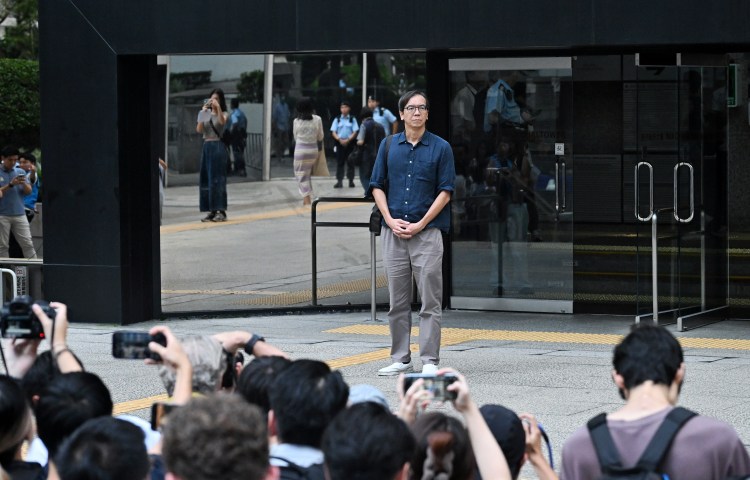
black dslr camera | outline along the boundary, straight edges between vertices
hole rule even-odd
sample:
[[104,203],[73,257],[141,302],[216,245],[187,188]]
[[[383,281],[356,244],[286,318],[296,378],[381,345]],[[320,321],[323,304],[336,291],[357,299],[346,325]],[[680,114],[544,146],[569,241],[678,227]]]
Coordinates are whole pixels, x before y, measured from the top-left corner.
[[0,315],[0,333],[3,338],[21,338],[44,339],[45,336],[42,324],[34,313],[31,307],[35,303],[40,306],[48,317],[54,320],[56,311],[46,302],[42,300],[34,301],[31,296],[25,295],[17,297],[11,301],[4,304]]

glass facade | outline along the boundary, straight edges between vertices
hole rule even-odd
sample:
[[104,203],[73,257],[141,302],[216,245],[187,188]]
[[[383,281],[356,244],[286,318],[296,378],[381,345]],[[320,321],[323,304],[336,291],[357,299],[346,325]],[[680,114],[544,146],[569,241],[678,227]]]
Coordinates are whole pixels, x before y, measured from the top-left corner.
[[[350,103],[353,116],[357,117],[371,95],[379,101],[379,107],[398,117],[397,100],[407,89],[426,88],[425,55],[419,52],[274,55],[272,79],[267,79],[265,56],[213,55],[169,57],[168,172],[161,236],[162,310],[168,312],[304,307],[313,304],[309,210],[303,210],[293,170],[294,146],[291,128],[298,100],[311,98],[316,113],[322,117],[328,166],[332,174],[337,170],[330,129],[344,99]],[[213,88],[223,88],[228,103],[235,97],[248,120],[245,159],[247,176],[232,175],[231,168],[227,180],[229,220],[238,223],[217,229],[198,221],[202,216],[198,210],[198,189],[202,139],[196,131],[196,119],[203,102]],[[316,228],[317,275],[316,305],[368,305],[371,299],[370,238],[368,229],[359,227]],[[322,202],[317,209],[317,222],[360,223],[369,217],[371,204]],[[362,198],[362,187],[332,190],[336,178],[314,177],[315,197]],[[182,241],[181,231],[205,227],[206,249]],[[387,288],[377,247],[376,302],[387,303]],[[266,175],[274,181],[274,199],[259,197],[256,183]],[[208,259],[200,272],[191,270],[190,261],[196,254]],[[263,235],[264,222],[271,222],[281,241]],[[282,255],[286,264],[282,270],[266,263],[266,259]],[[270,159],[264,162],[264,138],[268,132]],[[265,108],[266,80],[270,80],[270,105]],[[270,115],[270,132],[264,131],[264,114]]]
[[571,160],[574,153],[571,119],[573,103],[571,83],[571,58],[543,58],[453,59],[450,64],[451,86],[450,136],[456,160],[458,180],[452,206],[453,232],[452,255],[452,306],[541,311],[572,311],[573,289],[572,261],[573,189],[573,170]]
[[[453,202],[448,296],[451,308],[558,312],[595,311],[647,314],[653,310],[652,212],[658,213],[657,256],[659,310],[697,311],[722,306],[727,296],[727,67],[699,65],[648,65],[634,55],[600,55],[571,57],[453,58],[448,61],[446,98],[432,100],[449,105],[447,123],[458,174]],[[355,117],[375,99],[382,117],[392,113],[396,121],[388,125],[389,132],[399,131],[397,100],[407,89],[429,89],[425,54],[387,52],[274,56],[270,93],[264,90],[263,56],[171,57],[169,132],[170,186],[196,186],[201,141],[195,131],[195,116],[210,88],[223,87],[229,98],[238,97],[248,120],[247,177],[229,179],[235,200],[253,190],[245,183],[263,178],[264,111],[271,117],[269,178],[280,180],[296,203],[291,125],[298,100],[309,97],[323,120],[329,171],[337,170],[330,129],[344,99],[350,103]],[[309,237],[293,233],[308,230],[310,218],[297,214],[283,243],[258,244],[252,257],[264,258],[263,249],[289,249],[288,259],[300,273],[293,281],[282,281],[272,269],[236,276],[226,275],[230,258],[217,253],[215,272],[203,272],[212,288],[192,290],[180,266],[188,253],[168,234],[162,236],[163,308],[168,311],[304,306],[312,303]],[[364,305],[370,303],[369,233],[347,227],[318,230],[318,305]],[[359,222],[368,215],[369,204],[336,205],[327,201],[318,221]],[[361,197],[361,189],[332,190],[335,178],[319,178],[317,196]],[[172,224],[195,221],[195,206],[169,205]],[[223,251],[239,249],[246,239],[229,229],[220,239]],[[253,215],[271,207],[261,201],[236,200],[240,213]],[[387,303],[385,280],[377,250],[376,302]],[[243,292],[245,300],[228,303],[225,296]],[[270,95],[270,108],[264,109],[264,95]]]

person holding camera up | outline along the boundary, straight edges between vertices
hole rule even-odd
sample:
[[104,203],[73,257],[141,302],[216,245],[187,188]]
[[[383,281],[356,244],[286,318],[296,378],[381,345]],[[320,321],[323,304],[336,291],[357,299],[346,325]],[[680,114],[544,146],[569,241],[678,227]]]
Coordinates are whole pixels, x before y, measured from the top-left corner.
[[227,108],[223,90],[214,88],[211,93],[210,98],[206,100],[198,117],[196,131],[203,135],[203,146],[201,158],[199,193],[200,212],[210,212],[200,221],[205,222],[226,222],[227,199],[226,178],[228,159],[227,149],[221,141],[222,134],[227,122]]
[[[410,426],[417,445],[411,460],[411,478],[473,478],[477,469],[483,479],[511,480],[511,473],[504,453],[496,441],[478,406],[470,396],[468,384],[465,377],[454,369],[443,368],[432,374],[409,374],[400,376],[397,389],[401,400],[398,416]],[[447,401],[463,416],[464,423],[452,416],[442,412],[434,411],[417,416],[418,411],[424,410],[431,401]]]
[[32,192],[32,187],[26,176],[26,171],[16,166],[19,158],[19,151],[14,147],[5,147],[0,154],[0,257],[9,257],[9,240],[11,231],[22,248],[24,258],[30,259],[36,258],[36,252],[33,244],[28,220],[25,213],[24,197]]

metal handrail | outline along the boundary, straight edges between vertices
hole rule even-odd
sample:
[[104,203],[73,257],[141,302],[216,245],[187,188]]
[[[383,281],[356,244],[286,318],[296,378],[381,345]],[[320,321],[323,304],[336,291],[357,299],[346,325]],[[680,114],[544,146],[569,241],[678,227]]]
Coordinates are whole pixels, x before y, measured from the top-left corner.
[[0,268],[0,301],[5,302],[4,282],[2,278],[3,274],[7,274],[11,275],[12,293],[10,296],[11,301],[16,295],[18,291],[17,280],[17,275],[13,270],[4,268]]
[[[317,221],[317,205],[322,202],[329,203],[374,203],[374,199],[370,198],[344,197],[320,197],[313,200],[311,207],[311,224],[312,262],[312,286],[311,297],[313,306],[317,306],[317,227],[360,227],[369,228],[369,222],[321,222]],[[371,233],[370,237],[371,249],[371,310],[372,320],[376,320],[375,315],[375,291],[376,287],[375,272],[375,234]]]
[[18,258],[4,257],[0,257],[0,265],[6,265],[8,264],[22,266],[30,266],[43,265],[43,259],[32,259]]

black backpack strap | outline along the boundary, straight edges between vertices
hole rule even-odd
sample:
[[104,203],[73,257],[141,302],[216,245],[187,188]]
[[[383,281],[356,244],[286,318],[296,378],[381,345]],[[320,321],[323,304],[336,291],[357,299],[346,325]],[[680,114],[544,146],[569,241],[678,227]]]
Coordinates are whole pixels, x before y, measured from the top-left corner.
[[[307,478],[307,469],[285,458],[276,456],[269,456],[269,459],[281,460],[287,464],[286,466],[279,467],[282,471],[282,478],[289,477],[291,476],[286,473],[291,473],[292,478],[298,478],[303,479]],[[284,469],[288,472],[283,472]]]
[[392,134],[387,136],[385,147],[385,159],[386,177],[387,175],[387,166],[388,154],[392,140],[394,135],[393,136]]
[[622,464],[619,454],[607,425],[606,413],[602,413],[592,418],[587,424],[587,427],[597,455],[598,460],[603,472],[608,470],[622,468]]
[[670,447],[673,440],[677,433],[686,422],[698,414],[682,407],[676,407],[668,414],[647,446],[644,452],[638,461],[637,466],[653,471],[657,471]]

